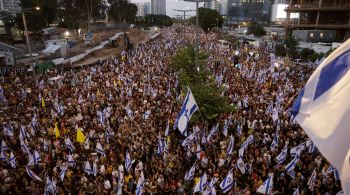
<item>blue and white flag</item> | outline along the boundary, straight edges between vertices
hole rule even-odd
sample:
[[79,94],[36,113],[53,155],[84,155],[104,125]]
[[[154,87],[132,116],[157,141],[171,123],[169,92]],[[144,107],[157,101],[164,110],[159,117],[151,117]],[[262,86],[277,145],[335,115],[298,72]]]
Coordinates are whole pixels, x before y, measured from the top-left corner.
[[56,181],[54,180],[51,181],[48,176],[46,179],[45,191],[45,195],[49,195],[50,192],[52,195],[56,195],[57,194],[57,190]]
[[194,142],[194,134],[190,134],[182,143],[181,145],[186,148],[188,146]]
[[149,117],[151,113],[151,110],[148,110],[144,112],[143,116],[143,120],[148,120]]
[[308,148],[308,152],[311,153],[313,153],[316,149],[316,148],[311,139],[309,138],[305,143],[306,147]]
[[127,114],[130,119],[133,119],[134,117],[134,113],[130,108],[128,104],[125,108]]
[[228,129],[232,122],[233,121],[231,121],[227,119],[225,119],[224,124],[223,134],[226,136],[228,135]]
[[216,126],[213,126],[207,137],[207,142],[211,142],[210,141],[212,137],[213,136],[217,133],[219,128],[219,124],[216,124]]
[[195,185],[193,193],[199,192],[203,192],[208,183],[207,176],[207,175],[205,172],[200,179],[200,181]]
[[230,138],[230,142],[227,149],[227,157],[233,153],[234,145],[234,138],[231,134]]
[[29,155],[30,155],[30,152],[28,147],[25,142],[26,141],[20,140],[21,148],[23,152]]
[[30,177],[33,179],[37,180],[38,181],[43,182],[41,178],[37,176],[34,172],[29,169],[27,165],[26,168],[27,173],[29,176]]
[[13,129],[10,124],[8,124],[4,125],[4,127],[3,131],[4,135],[6,135],[12,138],[14,136],[13,131]]
[[185,176],[184,180],[185,178],[185,181],[189,181],[193,180],[195,173],[195,163],[194,163],[190,170],[186,172]]
[[168,119],[165,132],[165,133],[166,138],[169,134],[169,121]]
[[143,184],[145,179],[144,176],[143,172],[141,170],[141,173],[137,183],[135,194],[137,195],[141,195],[143,191],[144,184]]
[[63,183],[64,179],[68,166],[62,166],[61,169],[60,174],[60,178]]
[[125,167],[128,173],[130,169],[132,165],[132,164],[134,161],[133,159],[132,161],[128,152],[126,152],[125,165]]
[[303,129],[311,139],[317,148],[328,161],[339,171],[343,189],[345,194],[350,194],[350,165],[349,161],[350,153],[350,143],[348,140],[348,135],[350,124],[349,110],[350,106],[349,96],[350,94],[350,87],[348,84],[350,81],[350,74],[349,70],[350,62],[350,38],[324,60],[317,68],[311,76],[296,100],[291,110],[295,120]]
[[333,172],[334,176],[334,177],[338,182],[340,179],[339,174],[336,168],[334,167],[332,166],[334,165],[330,165],[327,170],[326,172],[329,173]]
[[43,143],[44,141],[43,146],[44,151],[48,151],[49,147],[46,139],[44,139]]
[[122,165],[119,165],[118,168],[118,180],[117,191],[117,195],[122,195],[122,193],[124,185],[124,169]]
[[273,186],[273,175],[272,175],[257,189],[257,193],[267,194],[271,194]]
[[74,147],[69,137],[68,136],[65,140],[66,147],[72,152],[74,151]]
[[249,144],[253,143],[254,141],[254,137],[252,133],[245,141],[241,146],[239,150],[239,156],[242,157],[244,153],[244,151],[248,148]]
[[37,153],[36,149],[33,153],[28,155],[29,157],[29,161],[27,165],[28,166],[38,165],[41,160],[39,153],[38,151]]
[[31,138],[30,137],[28,133],[26,132],[25,127],[26,126],[21,125],[20,132],[20,140],[27,141]]
[[218,179],[214,177],[213,176],[210,182],[207,186],[204,192],[203,191],[203,195],[216,195],[215,183],[219,180]]
[[300,156],[300,155],[305,148],[305,143],[301,143],[303,144],[299,144],[299,145],[294,147],[290,149],[290,154],[292,157],[299,156]]
[[97,173],[98,169],[97,171],[97,166],[95,162],[93,162],[92,169],[92,173],[96,178]]
[[276,130],[274,137],[274,138],[271,144],[271,147],[270,147],[273,152],[278,146],[279,136],[278,130],[277,132]]
[[313,172],[309,179],[307,184],[309,187],[310,191],[313,191],[314,189],[315,184],[316,180],[316,175],[317,177],[316,172],[316,167],[313,171]]
[[196,102],[190,89],[188,87],[188,91],[184,102],[180,112],[177,119],[176,118],[175,125],[183,135],[185,131],[186,131],[188,122],[189,122],[191,117],[194,113],[194,112],[198,110],[198,107]]
[[231,189],[233,187],[234,183],[233,173],[233,169],[231,169],[224,179],[220,184],[220,187],[223,193],[225,193]]
[[93,174],[93,170],[89,162],[90,161],[86,161],[85,163],[84,172],[88,174],[88,175]]
[[6,162],[7,162],[7,158],[5,153],[2,149],[0,152],[0,160]]
[[96,145],[95,151],[103,156],[106,156],[106,153],[101,144],[98,142]]
[[300,194],[299,191],[299,186],[293,193],[293,195],[299,195]]
[[1,151],[4,151],[8,149],[6,142],[3,140],[2,139],[1,146]]
[[242,158],[243,157],[239,157],[239,158],[236,163],[236,168],[240,170],[243,176],[243,173],[244,175],[246,170],[245,169],[245,164]]
[[158,145],[157,154],[160,155],[165,152],[166,152],[166,140],[164,138],[160,138],[158,142]]
[[75,167],[76,164],[74,159],[72,155],[70,153],[68,156],[68,160],[67,161],[69,166]]
[[2,86],[0,84],[0,102],[4,102],[5,101],[4,90]]
[[10,156],[9,163],[12,168],[16,168],[16,159],[12,151],[11,150]]
[[293,176],[293,172],[295,167],[299,161],[299,159],[300,161],[299,156],[295,156],[293,160],[287,165],[286,164],[285,169],[287,173],[292,173]]
[[286,145],[283,150],[281,152],[275,159],[275,161],[279,164],[281,164],[286,160],[288,152],[288,148]]
[[237,124],[237,132],[239,136],[242,136],[242,128],[240,124]]

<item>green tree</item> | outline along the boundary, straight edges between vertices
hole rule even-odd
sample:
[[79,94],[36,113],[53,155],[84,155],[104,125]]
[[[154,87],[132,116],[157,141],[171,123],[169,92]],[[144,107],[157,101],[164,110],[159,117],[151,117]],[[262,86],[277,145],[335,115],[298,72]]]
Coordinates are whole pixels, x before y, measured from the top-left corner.
[[171,26],[173,23],[172,19],[169,16],[165,15],[159,15],[149,14],[139,20],[138,20],[136,24],[139,26],[145,27],[156,26]]
[[199,64],[196,68],[195,61],[195,51],[193,46],[189,46],[182,49],[179,49],[176,53],[171,59],[171,69],[177,72],[179,76],[179,80],[184,92],[185,92],[189,86],[191,90],[199,107],[200,112],[202,117],[209,122],[213,122],[221,113],[225,113],[234,111],[234,107],[228,104],[228,98],[225,96],[221,96],[221,94],[225,89],[222,87],[217,87],[214,77],[209,70],[204,67],[204,62],[208,56],[204,53],[199,53]]
[[289,38],[285,39],[284,44],[285,42],[286,48],[286,53],[287,53],[289,57],[294,58],[296,58],[298,54],[297,48],[298,42],[294,37],[290,36]]
[[286,49],[284,45],[282,44],[276,44],[275,49],[275,53],[277,56],[284,57],[286,54]]
[[252,34],[257,37],[260,37],[266,35],[266,32],[264,28],[262,28],[264,27],[257,24],[254,24],[248,27],[247,35],[248,34]]
[[[223,23],[223,18],[219,13],[218,11],[206,8],[199,8],[199,26],[206,32],[211,31],[209,30],[217,26],[217,22],[218,24],[218,26],[221,27]],[[191,17],[190,20],[192,24],[196,24],[196,17]]]
[[127,0],[112,0],[111,2],[110,0],[111,6],[109,13],[112,19],[117,23],[134,23],[138,9],[136,5],[128,2]]

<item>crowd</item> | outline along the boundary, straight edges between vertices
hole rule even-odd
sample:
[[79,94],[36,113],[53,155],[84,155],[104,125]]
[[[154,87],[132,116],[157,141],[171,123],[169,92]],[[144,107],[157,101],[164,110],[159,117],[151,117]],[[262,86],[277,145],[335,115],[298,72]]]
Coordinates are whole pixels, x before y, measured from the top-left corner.
[[[0,83],[0,121],[1,135],[0,190],[2,194],[158,194],[193,194],[194,190],[203,179],[203,174],[208,177],[207,191],[215,188],[217,194],[255,194],[268,178],[273,178],[271,194],[337,194],[341,189],[336,172],[317,150],[302,129],[292,121],[291,108],[296,97],[313,70],[314,66],[295,64],[284,65],[270,53],[269,48],[257,48],[247,45],[241,45],[236,48],[222,49],[217,46],[218,38],[215,33],[201,34],[200,41],[200,49],[210,54],[206,65],[215,77],[218,84],[227,88],[224,94],[229,97],[229,103],[237,106],[237,111],[220,116],[218,123],[211,126],[204,122],[191,123],[187,131],[187,137],[173,127],[184,99],[177,75],[169,69],[169,57],[174,55],[176,50],[195,40],[193,28],[187,28],[186,39],[173,28],[168,28],[161,31],[161,35],[135,49],[125,52],[118,56],[91,66],[68,70],[53,70],[35,77],[21,73],[7,75]],[[234,182],[232,187],[224,190],[219,186],[229,173],[233,175]],[[239,56],[239,64],[234,64],[232,60],[235,55]]]

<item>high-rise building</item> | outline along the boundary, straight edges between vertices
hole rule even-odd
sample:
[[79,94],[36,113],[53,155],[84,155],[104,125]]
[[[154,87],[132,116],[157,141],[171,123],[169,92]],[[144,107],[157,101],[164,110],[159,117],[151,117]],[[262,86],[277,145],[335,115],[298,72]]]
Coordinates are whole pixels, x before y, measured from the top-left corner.
[[166,15],[166,0],[151,0],[151,14],[160,15]]
[[[289,0],[287,8],[287,23],[285,24],[287,36],[292,35],[299,41],[316,42],[322,42],[343,41],[350,37],[350,0]],[[292,16],[297,13],[299,16],[296,21]]]
[[228,0],[227,5],[227,14],[230,19],[230,20],[239,21],[247,21],[264,22],[268,22],[269,20],[271,0]]
[[21,12],[20,0],[0,0],[0,11],[5,11],[11,13],[13,15],[15,15]]
[[228,0],[213,0],[215,1],[205,2],[204,4],[204,8],[208,8],[211,9],[216,10],[218,11],[220,15],[227,15],[227,6]]
[[138,8],[137,16],[144,16],[150,14],[150,3],[148,2],[143,2],[139,3],[135,3]]

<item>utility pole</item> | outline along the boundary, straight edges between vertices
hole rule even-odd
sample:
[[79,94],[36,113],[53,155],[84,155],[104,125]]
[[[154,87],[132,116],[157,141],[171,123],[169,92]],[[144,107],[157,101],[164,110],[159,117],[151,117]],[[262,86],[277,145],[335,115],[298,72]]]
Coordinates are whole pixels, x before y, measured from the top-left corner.
[[199,54],[199,3],[202,2],[209,2],[213,0],[186,0],[184,1],[191,2],[195,2],[196,4],[196,37],[195,52],[196,56],[195,54],[195,64],[198,72],[199,68],[198,56]]

